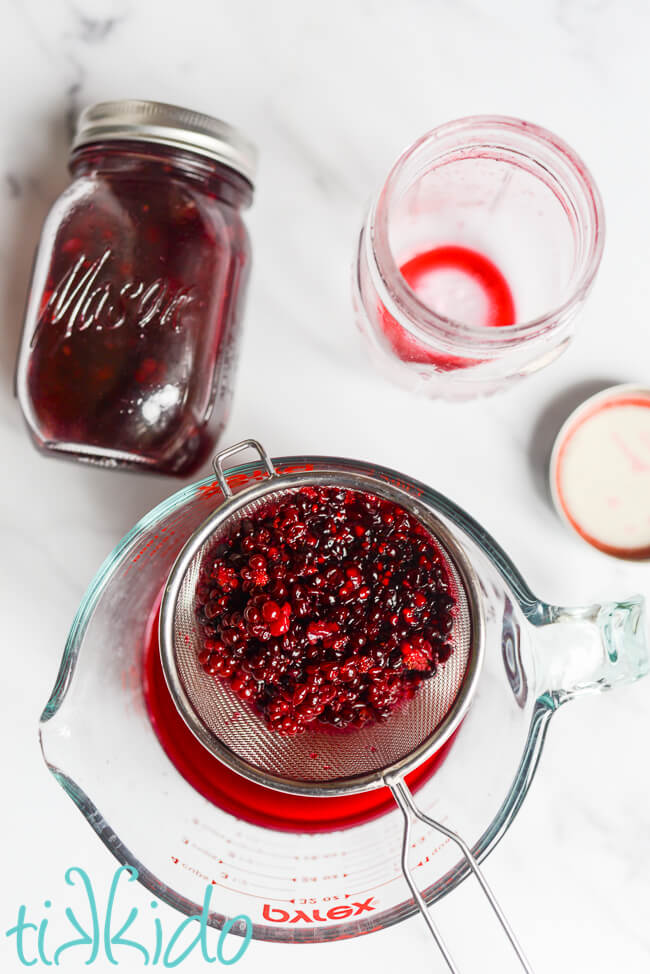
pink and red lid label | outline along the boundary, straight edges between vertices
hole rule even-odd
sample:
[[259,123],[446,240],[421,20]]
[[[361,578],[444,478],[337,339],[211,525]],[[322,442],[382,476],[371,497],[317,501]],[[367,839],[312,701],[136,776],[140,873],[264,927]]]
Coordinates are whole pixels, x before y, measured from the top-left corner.
[[622,385],[603,392],[584,403],[567,421],[556,442],[551,469],[551,487],[556,505],[560,513],[581,537],[593,546],[611,555],[634,559],[650,558],[650,389]]

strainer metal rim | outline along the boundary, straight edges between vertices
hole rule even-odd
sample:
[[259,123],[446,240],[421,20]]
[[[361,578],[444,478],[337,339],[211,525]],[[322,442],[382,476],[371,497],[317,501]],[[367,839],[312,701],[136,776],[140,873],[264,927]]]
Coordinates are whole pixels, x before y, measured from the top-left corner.
[[[278,474],[270,461],[266,463],[269,476],[227,497],[191,535],[176,558],[163,591],[160,613],[159,638],[162,668],[170,694],[180,715],[192,733],[212,755],[241,776],[259,785],[287,793],[310,797],[339,796],[364,792],[390,784],[394,779],[401,778],[427,759],[450,738],[467,713],[479,678],[484,656],[485,627],[481,605],[477,597],[478,581],[469,560],[451,532],[430,507],[394,485],[375,477],[342,471],[334,467],[288,474]],[[304,486],[331,486],[373,494],[393,502],[404,508],[429,530],[440,543],[457,570],[465,591],[472,637],[472,645],[463,681],[451,707],[433,732],[404,757],[388,766],[352,777],[313,782],[284,777],[258,768],[239,756],[205,725],[198,715],[180,679],[175,661],[174,628],[177,599],[188,568],[202,545],[238,509],[279,491],[296,489]]]

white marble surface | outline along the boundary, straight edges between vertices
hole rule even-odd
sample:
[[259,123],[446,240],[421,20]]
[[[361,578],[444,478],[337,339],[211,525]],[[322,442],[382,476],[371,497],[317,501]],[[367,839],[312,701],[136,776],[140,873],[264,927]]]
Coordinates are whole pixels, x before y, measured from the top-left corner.
[[[648,249],[648,58],[650,11],[645,0],[510,0],[405,0],[399,3],[218,0],[66,0],[1,0],[0,69],[5,96],[0,141],[0,301],[2,328],[0,402],[2,449],[3,771],[0,959],[3,972],[22,969],[4,935],[20,904],[64,899],[63,871],[74,862],[85,866],[98,883],[108,883],[115,863],[44,768],[37,741],[37,718],[52,686],[67,630],[84,590],[102,559],[138,516],[176,488],[169,480],[114,474],[45,459],[33,451],[12,393],[12,374],[32,251],[47,207],[66,182],[65,161],[71,119],[81,105],[110,97],[147,97],[196,107],[237,123],[259,143],[262,163],[251,221],[255,262],[235,404],[225,440],[257,435],[273,453],[331,453],[377,460],[432,483],[471,510],[501,541],[541,596],[568,604],[650,590],[650,566],[619,564],[587,548],[567,533],[550,507],[543,480],[551,438],[571,404],[607,381],[648,381],[650,356]],[[372,374],[353,329],[348,282],[353,242],[366,199],[403,146],[442,120],[479,112],[510,113],[542,123],[567,138],[589,162],[603,193],[609,225],[605,257],[572,349],[555,365],[504,396],[460,406],[419,402]],[[650,968],[650,763],[650,681],[610,695],[576,701],[556,718],[536,783],[516,822],[486,867],[538,971],[642,974]],[[355,941],[310,948],[253,944],[238,970],[284,972],[411,968],[442,970],[416,918],[391,930]],[[468,889],[462,889],[438,908],[451,942],[462,942],[468,971],[505,972],[490,952],[492,923]],[[193,972],[206,966],[198,960],[182,965]],[[133,905],[150,898],[138,889]]]

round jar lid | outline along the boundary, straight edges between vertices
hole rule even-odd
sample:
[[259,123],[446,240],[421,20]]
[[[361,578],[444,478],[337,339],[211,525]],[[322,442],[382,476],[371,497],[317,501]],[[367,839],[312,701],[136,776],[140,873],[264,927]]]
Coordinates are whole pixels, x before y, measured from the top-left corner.
[[94,104],[83,110],[78,119],[73,148],[93,142],[115,139],[144,141],[160,143],[211,158],[234,170],[252,184],[254,180],[257,163],[257,149],[234,128],[217,118],[180,107],[158,102],[141,100],[121,100]]
[[589,544],[610,555],[631,559],[650,559],[650,388],[623,384],[606,390],[588,399],[571,414],[558,434],[551,457],[550,484],[554,503],[561,517]]

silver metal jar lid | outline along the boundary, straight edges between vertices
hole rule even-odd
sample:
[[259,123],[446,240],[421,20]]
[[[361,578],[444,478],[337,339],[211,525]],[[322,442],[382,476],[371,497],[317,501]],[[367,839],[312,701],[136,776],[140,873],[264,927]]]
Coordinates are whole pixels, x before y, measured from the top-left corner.
[[217,161],[237,172],[252,184],[256,173],[257,149],[235,129],[223,121],[204,114],[169,104],[143,100],[121,100],[98,103],[85,108],[79,116],[73,143],[73,149],[88,143],[113,139],[146,141],[160,143],[208,157]]

